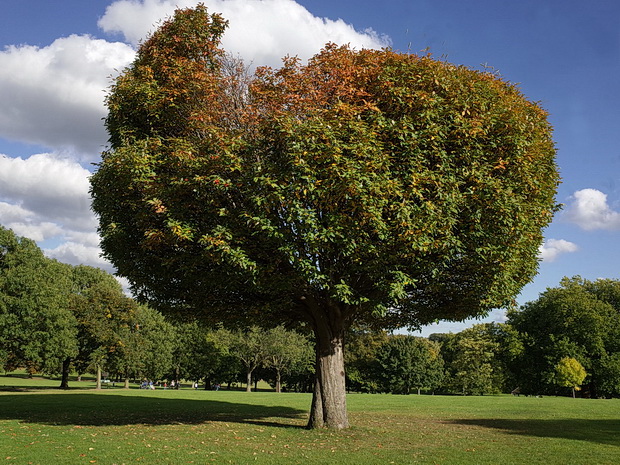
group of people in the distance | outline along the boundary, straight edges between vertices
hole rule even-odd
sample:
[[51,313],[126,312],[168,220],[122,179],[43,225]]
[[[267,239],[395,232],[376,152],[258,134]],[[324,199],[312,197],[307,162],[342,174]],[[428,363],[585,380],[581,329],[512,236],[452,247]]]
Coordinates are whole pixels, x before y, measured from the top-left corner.
[[[162,383],[158,381],[157,385],[152,382],[154,381],[144,379],[140,385],[140,389],[145,389],[154,390],[158,387],[163,387],[163,389],[178,389],[181,387],[181,383],[174,380],[171,381],[169,385],[165,381]],[[212,389],[216,391],[220,389],[221,385],[218,383],[212,385]],[[198,390],[199,386],[198,382],[193,382],[192,387],[196,390]]]

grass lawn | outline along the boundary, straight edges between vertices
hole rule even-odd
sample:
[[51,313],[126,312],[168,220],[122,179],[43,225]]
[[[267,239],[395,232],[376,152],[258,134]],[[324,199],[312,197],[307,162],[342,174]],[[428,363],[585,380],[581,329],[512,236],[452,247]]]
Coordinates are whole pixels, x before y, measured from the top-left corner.
[[620,400],[589,400],[551,397],[539,398],[503,396],[469,397],[370,395],[352,393],[348,398],[351,429],[341,432],[304,430],[311,398],[309,394],[261,392],[249,393],[235,391],[106,389],[97,392],[90,389],[93,380],[73,383],[70,391],[49,389],[58,382],[0,377],[0,464],[64,464],[226,464],[442,464],[508,465],[513,464],[577,465],[620,464]]

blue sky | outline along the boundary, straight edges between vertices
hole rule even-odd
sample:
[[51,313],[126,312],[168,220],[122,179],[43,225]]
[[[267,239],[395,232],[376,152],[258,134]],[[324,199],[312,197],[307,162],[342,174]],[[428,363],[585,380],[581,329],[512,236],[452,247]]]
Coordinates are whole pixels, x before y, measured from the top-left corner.
[[[328,41],[363,47],[391,46],[398,51],[419,52],[428,48],[436,57],[475,68],[491,66],[549,111],[558,151],[557,159],[563,180],[556,199],[565,205],[546,232],[539,274],[518,298],[520,304],[533,299],[547,287],[555,287],[563,276],[580,275],[589,279],[620,277],[620,92],[620,3],[616,0],[516,0],[417,0],[380,2],[365,0],[203,0],[210,10],[220,12],[231,22],[223,46],[255,65],[276,65],[285,53],[307,58]],[[175,6],[191,6],[196,0],[59,0],[3,0],[0,6],[0,172],[0,224],[37,241],[48,255],[73,264],[82,263],[112,269],[99,256],[96,221],[89,209],[88,176],[107,140],[100,120],[105,114],[103,98],[111,77],[131,61],[136,45],[161,17],[171,13]],[[458,330],[465,325],[444,323],[423,332]],[[502,321],[503,313],[494,311],[486,321]]]

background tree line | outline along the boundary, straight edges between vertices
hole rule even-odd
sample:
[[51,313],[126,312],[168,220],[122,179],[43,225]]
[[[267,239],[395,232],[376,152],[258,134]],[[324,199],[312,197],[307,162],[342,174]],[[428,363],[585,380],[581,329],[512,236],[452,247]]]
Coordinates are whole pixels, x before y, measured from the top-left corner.
[[128,297],[114,276],[100,269],[82,265],[72,266],[46,257],[33,241],[16,235],[10,230],[0,226],[0,363],[6,372],[25,367],[29,374],[40,373],[62,376],[60,387],[68,388],[69,373],[74,372],[80,376],[86,373],[96,374],[99,388],[104,371],[112,379],[122,381],[127,387],[132,379],[204,381],[206,387],[224,382],[229,384],[246,381],[249,390],[253,379],[268,379],[278,391],[284,383],[297,389],[308,389],[308,382],[303,379],[311,377],[314,358],[308,337],[281,327],[265,330],[256,327],[234,330],[207,327],[197,322],[166,321],[159,312]]
[[600,279],[593,282],[577,277],[563,279],[558,287],[548,289],[535,300],[508,312],[506,323],[491,323],[479,324],[455,334],[432,334],[426,339],[360,331],[352,335],[347,346],[348,373],[348,388],[357,391],[407,393],[413,389],[444,393],[480,395],[489,393],[512,392],[530,395],[562,395],[581,390],[584,397],[620,397],[620,280]]
[[[314,381],[315,359],[312,334],[302,326],[297,332],[280,326],[267,330],[255,326],[234,329],[208,326],[199,321],[168,321],[158,312],[129,298],[112,275],[94,267],[66,265],[46,257],[33,241],[16,236],[11,230],[0,227],[0,361],[6,371],[24,367],[28,372],[61,375],[61,387],[68,387],[68,373],[94,373],[100,381],[102,372],[128,386],[131,379],[199,381],[206,389],[221,383],[229,385],[244,383],[249,391],[262,378],[278,390],[311,391]],[[620,280],[589,281],[575,277],[564,279],[557,288],[547,289],[538,299],[508,313],[508,322],[479,324],[455,334],[433,334],[428,338],[393,334],[356,327],[349,330],[346,339],[347,390],[357,392],[484,394],[516,391],[525,394],[567,394],[583,388],[583,396],[608,397],[620,395]]]

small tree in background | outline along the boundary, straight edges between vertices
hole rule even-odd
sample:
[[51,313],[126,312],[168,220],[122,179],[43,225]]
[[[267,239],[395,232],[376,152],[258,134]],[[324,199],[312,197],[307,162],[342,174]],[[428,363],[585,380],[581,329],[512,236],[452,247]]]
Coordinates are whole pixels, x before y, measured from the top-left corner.
[[586,371],[579,361],[571,357],[563,357],[555,367],[555,382],[558,386],[571,388],[573,398],[575,398],[575,391],[581,389],[580,387],[587,375]]
[[267,333],[262,329],[256,326],[252,326],[247,331],[239,331],[231,333],[230,346],[230,353],[240,361],[245,368],[246,378],[246,391],[251,392],[252,388],[253,372],[264,364],[268,356],[268,347],[269,345]]
[[98,268],[83,265],[79,265],[72,268],[72,284],[69,299],[69,307],[77,322],[77,337],[78,353],[73,357],[68,357],[63,364],[63,379],[62,384],[68,387],[68,376],[71,367],[81,375],[98,365],[103,364],[106,358],[106,350],[99,350],[103,336],[104,328],[108,327],[108,323],[117,312],[116,308],[127,298],[123,293],[121,285],[112,275]]
[[376,375],[377,355],[380,348],[387,342],[389,337],[387,331],[374,331],[367,329],[351,328],[347,334],[345,350],[346,376],[347,390],[351,391],[372,393],[380,391],[379,381]]
[[275,388],[276,392],[281,392],[282,380],[282,376],[290,373],[296,366],[303,365],[308,357],[309,342],[306,337],[294,331],[290,331],[281,326],[279,326],[267,331],[267,344],[265,349],[266,355],[264,362],[265,367],[272,369],[275,373]]
[[444,377],[443,366],[443,359],[441,358],[439,345],[426,339],[412,336],[392,336],[387,341],[377,352],[377,375],[380,385],[384,391],[399,394],[409,394],[414,387],[420,395],[421,388],[433,389],[439,386]]

